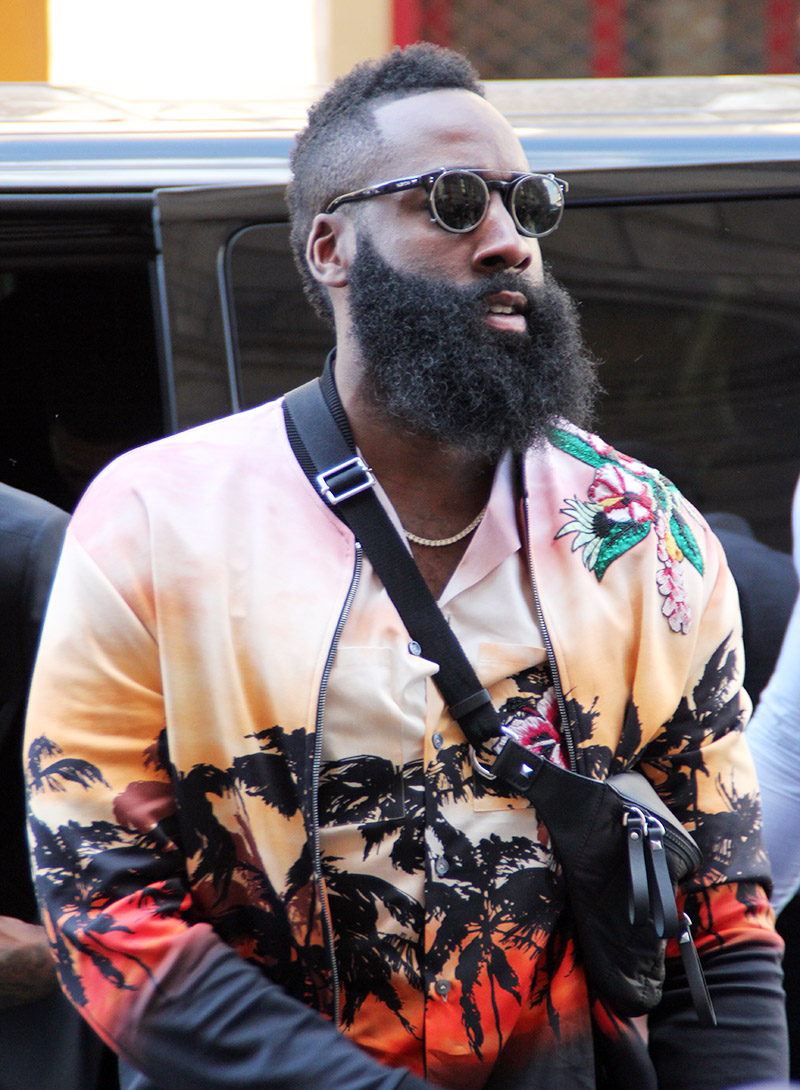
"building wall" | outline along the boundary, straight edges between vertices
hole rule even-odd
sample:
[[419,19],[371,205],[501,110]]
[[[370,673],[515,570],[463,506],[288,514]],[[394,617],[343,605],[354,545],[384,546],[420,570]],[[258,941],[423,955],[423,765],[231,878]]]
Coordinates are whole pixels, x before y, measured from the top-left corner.
[[321,48],[318,63],[319,82],[326,83],[347,72],[356,63],[369,57],[380,56],[392,47],[392,0],[322,0],[318,5],[318,31]]
[[293,87],[327,83],[360,60],[387,52],[394,40],[404,43],[422,38],[464,50],[485,78],[682,75],[798,71],[800,0],[536,0],[224,0],[63,0],[0,0],[0,80],[47,80],[56,84],[85,85],[120,96],[182,98],[262,98],[290,94]]
[[0,4],[0,79],[15,81],[46,81],[48,77],[48,45],[47,0],[3,0]]

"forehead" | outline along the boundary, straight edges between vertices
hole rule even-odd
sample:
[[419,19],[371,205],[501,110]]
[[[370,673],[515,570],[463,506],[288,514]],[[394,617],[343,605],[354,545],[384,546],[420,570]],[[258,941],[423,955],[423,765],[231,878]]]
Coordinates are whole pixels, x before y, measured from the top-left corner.
[[454,89],[433,91],[396,100],[377,107],[374,115],[387,149],[381,165],[401,174],[415,173],[443,166],[464,166],[498,170],[528,170],[528,164],[520,143],[509,123],[493,106],[472,92]]

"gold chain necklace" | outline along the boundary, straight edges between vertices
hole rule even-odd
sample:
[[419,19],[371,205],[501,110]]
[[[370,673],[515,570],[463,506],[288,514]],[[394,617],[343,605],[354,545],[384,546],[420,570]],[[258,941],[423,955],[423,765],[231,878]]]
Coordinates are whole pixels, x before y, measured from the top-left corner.
[[450,537],[443,539],[429,539],[418,536],[404,529],[406,538],[410,541],[418,545],[429,547],[444,547],[455,543],[465,538],[477,528],[485,516],[488,507],[488,503],[469,524],[460,532]]

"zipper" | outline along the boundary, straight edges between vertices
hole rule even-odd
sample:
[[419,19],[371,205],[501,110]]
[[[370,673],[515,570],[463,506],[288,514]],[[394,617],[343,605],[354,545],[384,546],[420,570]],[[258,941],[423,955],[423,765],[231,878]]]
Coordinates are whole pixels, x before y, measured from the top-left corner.
[[526,546],[529,562],[531,583],[537,620],[540,626],[556,695],[557,703],[563,726],[563,732],[571,771],[577,772],[577,757],[575,744],[555,655],[545,622],[536,579],[534,575],[528,528],[530,519],[528,493],[525,476],[525,466],[521,461],[522,492],[526,534]]
[[340,981],[336,959],[333,927],[327,900],[324,894],[324,882],[321,863],[319,800],[319,781],[321,764],[324,711],[328,683],[340,637],[350,612],[359,581],[362,567],[362,548],[360,542],[356,541],[354,569],[346,598],[339,617],[323,670],[318,698],[315,728],[315,742],[312,769],[311,802],[312,834],[312,859],[313,875],[319,899],[325,943],[330,963],[333,998],[333,1024],[338,1026],[340,1018]]
[[695,850],[673,830],[666,824],[664,826],[664,839],[676,853],[680,855],[689,869],[693,869],[699,866],[702,861],[702,857],[699,852]]

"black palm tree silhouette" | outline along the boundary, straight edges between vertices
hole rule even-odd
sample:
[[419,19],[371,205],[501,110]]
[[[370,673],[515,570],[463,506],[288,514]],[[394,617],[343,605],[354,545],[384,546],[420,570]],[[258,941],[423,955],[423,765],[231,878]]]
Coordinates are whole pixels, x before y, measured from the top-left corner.
[[534,840],[517,836],[505,841],[495,834],[474,843],[440,817],[434,828],[451,866],[447,881],[435,884],[432,902],[425,911],[440,924],[433,943],[426,956],[426,969],[435,974],[441,972],[455,953],[459,954],[456,975],[462,986],[461,1004],[467,1036],[477,1057],[482,1059],[481,1046],[485,1038],[477,992],[483,977],[487,979],[496,1029],[502,1043],[497,989],[510,993],[520,1005],[523,1001],[519,979],[505,950],[513,947],[535,957],[542,953],[545,940],[555,921],[563,901],[558,873],[548,868],[549,853]]
[[48,760],[63,752],[60,746],[44,736],[39,736],[30,743],[27,755],[27,774],[30,787],[34,793],[46,788],[50,791],[65,791],[65,782],[75,783],[86,788],[96,784],[108,785],[97,766],[86,760],[59,758],[43,767],[43,760]]
[[[361,829],[365,858],[388,837],[395,837],[389,858],[397,869],[410,872],[424,866],[424,830],[426,815],[443,844],[457,878],[438,884],[425,913],[437,922],[437,935],[426,957],[426,969],[436,975],[456,953],[466,1031],[478,1057],[484,1036],[476,992],[484,977],[488,979],[496,1026],[500,1034],[496,989],[503,989],[522,1002],[518,978],[505,950],[512,947],[537,956],[563,902],[560,874],[548,868],[549,853],[534,840],[519,836],[506,841],[494,836],[475,844],[442,819],[442,805],[469,798],[473,774],[466,743],[441,749],[427,771],[428,793],[427,816],[421,764],[399,768],[376,757],[358,757],[324,766],[322,799],[325,814],[334,814],[339,823],[355,823],[371,818]],[[376,996],[404,1022],[390,973],[399,970],[421,988],[417,936],[422,935],[421,907],[390,884],[378,878],[339,872],[331,859],[325,859],[326,881],[337,928],[337,955],[345,985],[345,1018],[351,1020],[367,995]],[[377,933],[381,909],[411,931],[401,938]],[[405,821],[396,821],[398,784],[402,781],[405,794]],[[562,943],[555,956],[565,955],[568,946]]]
[[[119,989],[127,988],[124,975],[114,964],[103,936],[114,931],[129,931],[111,915],[97,907],[109,903],[109,880],[121,872],[132,882],[138,866],[145,868],[152,857],[144,836],[122,837],[118,827],[108,822],[94,822],[86,827],[72,821],[54,831],[32,815],[31,829],[37,873],[37,890],[42,900],[49,896],[53,916],[53,905],[58,905],[58,925],[55,938],[63,983],[70,997],[79,1005],[85,1005],[86,997],[80,978],[74,969],[70,945],[90,959],[103,976]],[[176,910],[181,901],[175,890],[166,888],[152,891],[152,896],[160,900],[159,909],[163,914]],[[150,975],[147,965],[134,955],[122,954],[114,945],[115,956],[124,956]],[[115,888],[114,899],[121,894]]]
[[658,788],[670,799],[670,807],[681,822],[694,822],[697,828],[706,816],[698,806],[698,777],[709,775],[700,743],[707,738],[715,739],[736,728],[740,714],[739,702],[730,695],[737,691],[733,684],[737,671],[736,655],[728,638],[722,642],[707,662],[702,676],[693,690],[691,702],[685,697],[681,700],[675,713],[658,738],[645,749],[642,763],[651,770],[655,781],[663,785]]
[[[297,812],[296,792],[286,791],[285,760],[260,752],[237,759],[228,771],[201,764],[182,775],[170,764],[164,731],[157,745],[148,750],[145,762],[169,773],[185,805],[181,813],[192,821],[167,818],[143,834],[106,821],[83,826],[73,820],[52,830],[40,820],[31,819],[40,895],[50,902],[61,930],[55,934],[67,989],[79,1005],[86,1001],[83,985],[72,967],[68,943],[89,957],[104,977],[119,988],[126,988],[125,978],[107,954],[103,934],[124,929],[110,912],[97,909],[134,894],[160,914],[180,916],[187,889],[183,861],[187,854],[197,859],[196,879],[208,878],[217,892],[218,913],[212,922],[225,936],[258,935],[253,959],[270,963],[294,995],[307,990],[292,933],[286,919],[286,908],[256,862],[240,859],[233,835],[216,817],[210,798],[226,796],[241,802],[244,795],[255,796],[289,815]],[[32,743],[28,755],[28,773],[33,791],[64,790],[67,781],[87,789],[97,783],[109,786],[97,767],[86,761],[60,759],[44,763],[62,750],[43,736]],[[235,880],[257,893],[256,904],[227,904],[226,899]],[[284,740],[279,727],[262,733],[268,744],[275,745]],[[274,795],[269,791],[269,772],[281,783]],[[129,958],[148,971],[137,957]]]
[[[398,973],[417,989],[422,987],[419,963],[419,939],[422,929],[422,906],[414,898],[407,896],[386,880],[374,875],[337,870],[335,858],[326,857],[324,861],[326,884],[331,911],[336,923],[336,954],[343,990],[342,1019],[345,1025],[351,1025],[360,1006],[369,996],[381,1002],[394,1014],[409,1033],[418,1036],[403,1013],[401,1000],[391,978]],[[377,929],[382,909],[403,928],[399,933],[381,932]]]

